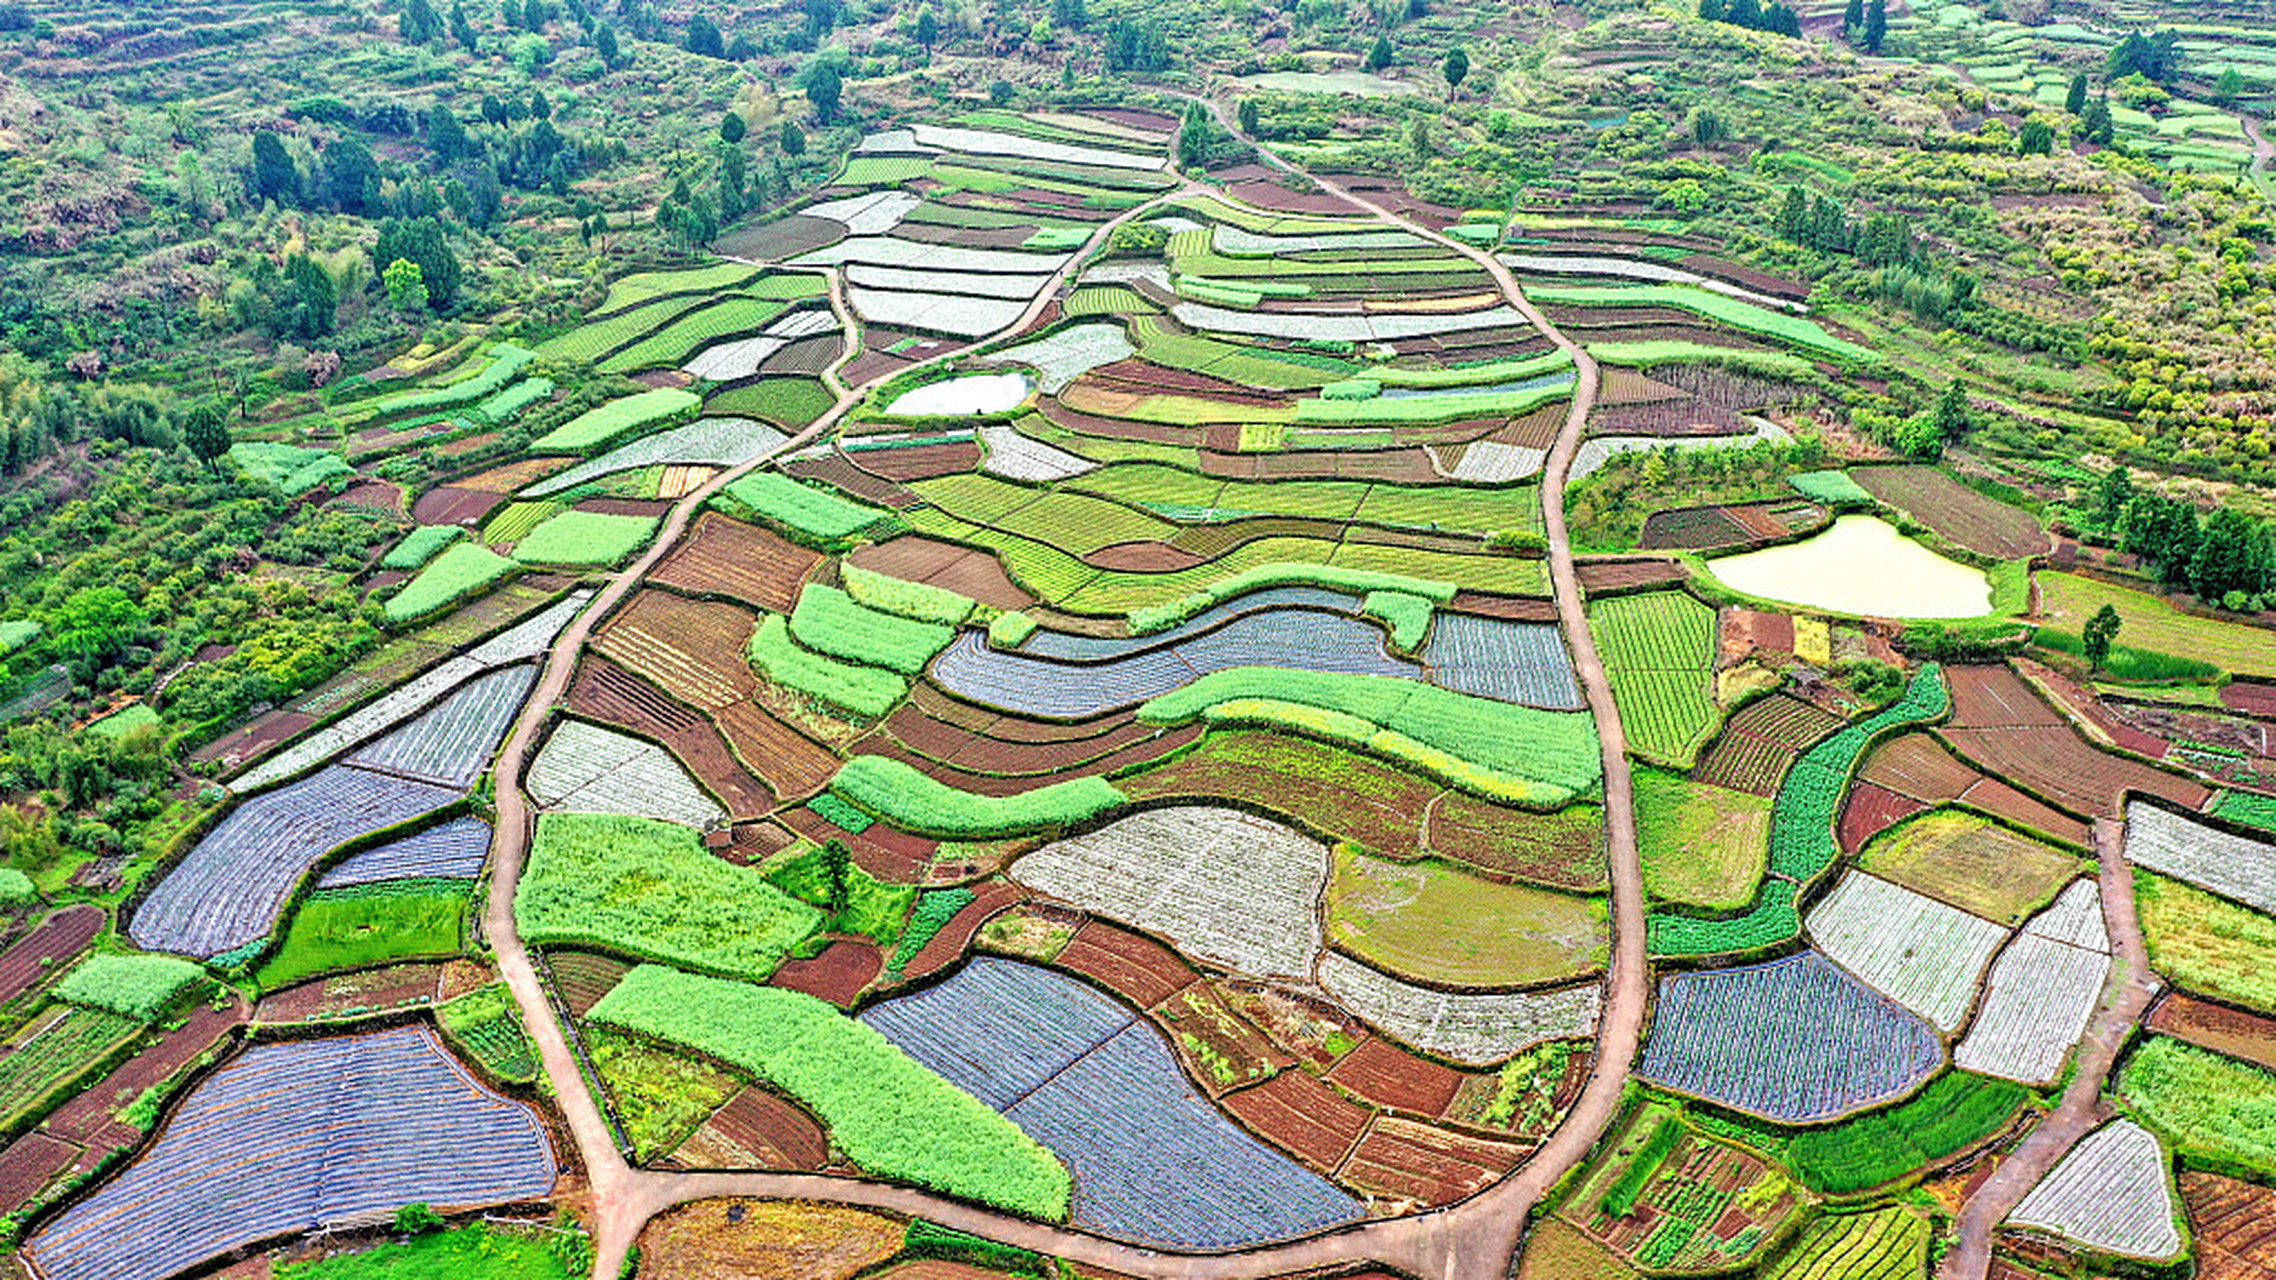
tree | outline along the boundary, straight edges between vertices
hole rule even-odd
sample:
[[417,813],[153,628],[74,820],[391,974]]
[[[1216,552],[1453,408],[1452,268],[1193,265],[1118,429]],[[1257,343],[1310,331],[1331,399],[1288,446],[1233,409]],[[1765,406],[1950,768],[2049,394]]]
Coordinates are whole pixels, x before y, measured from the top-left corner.
[[422,44],[430,42],[439,36],[443,28],[443,23],[428,0],[410,0],[400,20],[400,33],[405,42]]
[[787,156],[796,157],[803,155],[807,145],[804,133],[793,121],[785,120],[781,127],[779,138],[781,149]]
[[419,268],[428,294],[429,306],[437,312],[446,312],[456,304],[462,269],[448,242],[442,225],[432,214],[419,217],[392,219],[383,224],[372,258],[374,262],[391,264],[398,259],[408,260]]
[[296,254],[287,259],[284,271],[286,289],[275,315],[275,328],[296,338],[316,338],[330,334],[336,325],[337,288],[328,271],[305,255]]
[[1970,413],[1966,389],[1958,380],[1947,383],[1939,398],[1935,412],[1936,424],[1944,440],[1956,440],[1965,434],[1970,425]]
[[845,912],[850,900],[852,859],[849,849],[840,841],[833,838],[825,842],[820,851],[820,858],[824,875],[828,909],[833,918]]
[[826,58],[819,58],[809,64],[800,77],[801,85],[819,120],[827,124],[835,119],[840,108],[843,88],[842,76],[835,62]]
[[913,36],[919,44],[929,55],[939,36],[939,20],[930,4],[920,7],[916,14],[913,26]]
[[1260,119],[1260,109],[1254,99],[1244,98],[1237,104],[1236,117],[1239,129],[1243,134],[1253,138],[1258,135]]
[[2099,523],[2105,528],[2116,531],[2127,506],[2135,492],[2128,469],[2122,465],[2115,465],[2099,482],[2097,490]]
[[466,52],[473,53],[478,51],[479,40],[478,35],[465,14],[463,4],[453,3],[450,20],[450,30],[453,39],[459,43]]
[[1449,89],[1450,97],[1457,92],[1470,71],[1470,59],[1463,47],[1456,47],[1448,52],[1444,61],[1443,70]]
[[399,258],[389,263],[382,273],[383,283],[391,304],[395,309],[407,315],[417,315],[425,312],[429,304],[429,293],[421,267],[415,262]]
[[1189,102],[1185,110],[1177,141],[1178,160],[1181,167],[1195,172],[1206,167],[1210,151],[1209,120],[1206,109],[1198,102]]
[[381,177],[371,150],[356,135],[347,134],[332,143],[323,154],[325,186],[333,204],[344,212],[360,215],[368,213],[379,202]]
[[124,649],[148,619],[145,613],[121,587],[113,586],[82,588],[68,597],[49,620],[52,648],[62,656],[99,664]]
[[2080,133],[2090,143],[2101,146],[2109,146],[2114,138],[2114,120],[2105,95],[2091,102],[2082,118]]
[[210,470],[218,469],[219,462],[227,454],[233,443],[232,435],[219,404],[201,400],[188,406],[177,414],[177,431],[193,455]]
[[2225,103],[2233,103],[2242,92],[2245,85],[2236,67],[2232,65],[2224,68],[2217,80],[2215,88],[2215,96],[2218,101]]
[[2066,114],[2076,117],[2083,113],[2088,97],[2088,76],[2082,71],[2072,77],[2066,94],[2065,107]]
[[1365,65],[1369,71],[1379,72],[1389,67],[1394,59],[1393,47],[1386,36],[1379,35],[1366,56]]
[[1724,21],[1728,12],[1726,0],[1699,0],[1696,10],[1697,16],[1704,21]]
[[299,175],[281,139],[274,132],[263,130],[255,134],[253,141],[253,193],[256,199],[274,202],[281,206],[297,204],[299,197]]
[[1868,0],[1861,44],[1868,53],[1880,54],[1887,32],[1887,13],[1886,0]]
[[2255,518],[2235,508],[2225,507],[2215,511],[2204,523],[2189,565],[2189,585],[2200,599],[2217,603],[2232,593],[2256,596],[2268,586],[2270,551],[2268,533]]
[[479,149],[455,114],[444,104],[437,101],[430,110],[428,120],[428,144],[437,161],[445,167],[477,153]]
[[2036,115],[2024,122],[2018,135],[2017,144],[2018,154],[2047,156],[2052,154],[2055,133],[2047,121]]
[[604,23],[599,26],[593,35],[594,48],[604,64],[613,69],[618,65],[620,52],[618,38],[612,26]]
[[1807,198],[1800,185],[1790,185],[1786,190],[1774,226],[1777,233],[1781,238],[1798,243],[1803,241],[1809,228],[1809,208]]
[[690,52],[702,56],[720,59],[725,57],[724,44],[719,29],[708,17],[699,13],[689,17],[686,27],[685,49]]
[[1843,21],[1843,29],[1846,38],[1855,39],[1858,28],[1863,24],[1864,10],[1863,0],[1847,0],[1845,7]]
[[746,137],[747,127],[741,115],[733,111],[728,111],[722,118],[718,127],[718,134],[722,141],[731,145],[738,144]]
[[2092,669],[2099,671],[2103,666],[2122,627],[2122,619],[2113,605],[2106,603],[2082,627],[2082,647]]

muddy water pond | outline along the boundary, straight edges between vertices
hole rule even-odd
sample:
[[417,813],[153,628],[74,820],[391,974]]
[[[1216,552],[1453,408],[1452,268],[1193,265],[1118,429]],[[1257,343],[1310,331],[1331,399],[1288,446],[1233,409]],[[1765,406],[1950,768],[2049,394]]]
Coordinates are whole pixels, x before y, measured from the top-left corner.
[[1984,572],[1941,556],[1903,535],[1891,524],[1869,515],[1845,515],[1820,534],[1806,540],[1711,560],[1708,567],[1722,582],[1751,595],[1842,613],[1893,618],[1953,618],[1982,616],[1991,613],[1992,587]]

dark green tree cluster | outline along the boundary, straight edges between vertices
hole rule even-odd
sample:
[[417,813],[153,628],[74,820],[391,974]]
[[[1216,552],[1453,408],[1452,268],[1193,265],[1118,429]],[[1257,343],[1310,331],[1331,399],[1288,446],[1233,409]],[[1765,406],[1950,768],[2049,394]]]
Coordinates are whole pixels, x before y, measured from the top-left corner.
[[2128,35],[2110,51],[2104,67],[2111,81],[2138,74],[2153,82],[2167,85],[2181,73],[2180,35],[2176,31],[2164,30],[2149,33],[2135,32]]
[[1171,62],[1169,46],[1158,22],[1150,18],[1138,19],[1116,18],[1108,24],[1105,39],[1105,68],[1111,72],[1157,73],[1168,69]]
[[2123,551],[2141,557],[2166,587],[2187,589],[2205,603],[2236,610],[2265,608],[2276,593],[2276,531],[2243,511],[2223,506],[2201,520],[2196,509],[2188,503],[2134,487],[2125,468],[2119,466],[2106,476],[2097,490],[2093,517]]
[[1701,19],[1798,38],[1801,34],[1799,14],[1781,0],[1774,0],[1766,7],[1757,0],[1699,0],[1697,14]]

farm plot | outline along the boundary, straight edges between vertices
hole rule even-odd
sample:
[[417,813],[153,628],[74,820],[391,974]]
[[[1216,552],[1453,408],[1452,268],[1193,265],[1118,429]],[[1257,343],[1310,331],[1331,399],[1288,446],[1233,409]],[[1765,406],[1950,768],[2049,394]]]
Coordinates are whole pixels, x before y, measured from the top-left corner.
[[1652,899],[1716,910],[1739,910],[1755,899],[1766,866],[1770,810],[1768,800],[1700,783],[1648,767],[1634,772],[1635,810],[1646,891]]
[[1787,771],[1801,752],[1841,725],[1838,716],[1787,694],[1775,694],[1755,700],[1731,714],[1713,747],[1703,755],[1694,775],[1698,780],[1760,796],[1774,797]]
[[2198,1274],[2209,1280],[2263,1280],[2276,1271],[2276,1190],[2210,1173],[2185,1171],[2179,1177],[2180,1190],[2188,1212],[2195,1243]]
[[732,466],[780,448],[786,437],[772,426],[747,418],[705,417],[687,425],[649,435],[577,465],[544,480],[524,491],[531,498],[549,497],[606,475],[660,464],[679,465],[702,464]]
[[462,817],[354,854],[332,867],[316,882],[319,890],[407,879],[477,879],[487,859],[492,833],[488,824],[478,818]]
[[1678,974],[1660,980],[1657,1017],[1638,1074],[1652,1083],[1776,1121],[1801,1124],[1827,1119],[1907,1093],[1943,1064],[1942,1044],[1927,1023],[1845,973],[1815,950],[1747,968]]
[[127,932],[137,946],[210,959],[260,941],[274,928],[280,909],[301,877],[332,849],[345,842],[426,815],[457,801],[462,791],[336,764],[303,780],[245,800],[206,835],[159,882],[134,913]]
[[468,681],[419,718],[346,758],[347,764],[435,785],[464,789],[482,772],[536,677],[536,668],[528,663],[496,670]]
[[1120,323],[1091,323],[1070,326],[1042,338],[996,352],[983,358],[990,363],[1021,363],[1038,371],[1040,389],[1047,394],[1056,394],[1072,381],[1093,369],[1112,364],[1137,354]]
[[2008,935],[2000,926],[1871,875],[1851,871],[1805,917],[1805,932],[1823,954],[1868,984],[1947,1033],[1957,1031],[1973,1007],[1979,980]]
[[384,612],[388,622],[402,624],[422,618],[486,589],[516,571],[516,563],[482,546],[461,542],[442,551],[384,603]]
[[2154,969],[2182,987],[2263,1013],[2276,1014],[2276,920],[2178,881],[2136,868],[2134,875],[2138,911]]
[[658,521],[652,517],[584,510],[565,510],[549,516],[519,539],[512,552],[517,561],[528,564],[586,567],[613,567],[631,557],[654,535]]
[[2276,844],[2234,835],[2138,800],[2127,804],[2125,850],[2127,861],[2206,889],[2263,912],[2276,912]]
[[[1980,1010],[1968,1034],[1955,1049],[1954,1062],[1963,1069],[2031,1084],[2053,1082],[2080,1036],[2107,979],[2111,962],[2099,917],[2099,897],[2089,889],[2070,893],[2033,919],[2001,953],[1992,969]],[[2094,903],[2091,921],[2081,904]]]
[[2154,1131],[2192,1167],[2231,1169],[2244,1176],[2266,1178],[2276,1170],[2276,1074],[2169,1037],[2157,1036],[2144,1041],[2127,1059],[2114,1088],[2130,1115]]
[[[1438,314],[1344,314],[1248,311],[1186,301],[1171,308],[1173,316],[1190,330],[1241,337],[1378,343],[1524,325],[1523,317],[1507,304],[1469,312]],[[1287,274],[1296,264],[1276,263],[1275,274]],[[1337,264],[1319,264],[1330,268],[1321,274],[1335,275]]]
[[725,495],[763,521],[780,526],[805,543],[821,546],[839,545],[874,530],[891,517],[890,511],[846,499],[819,485],[809,485],[776,471],[762,470],[744,476],[726,487]]
[[1024,434],[1014,425],[984,424],[977,428],[977,435],[987,451],[980,467],[984,473],[1010,480],[1042,484],[1073,478],[1097,469],[1098,463]]
[[692,417],[701,406],[701,398],[680,388],[664,387],[644,391],[599,405],[559,426],[530,444],[535,452],[578,453],[607,446],[623,438],[684,417]]
[[1809,1188],[1829,1194],[1846,1196],[1884,1186],[1947,1163],[1954,1156],[2002,1132],[2032,1097],[2022,1085],[1964,1072],[1946,1072],[1908,1099],[1885,1109],[1864,1113],[1835,1125],[1804,1130],[1782,1139],[1774,1135],[1757,1135],[1783,1146],[1785,1163]]
[[2042,1231],[2100,1253],[2147,1259],[2167,1259],[2180,1254],[2183,1242],[2174,1222],[2180,1208],[2173,1188],[2168,1160],[2155,1134],[2131,1121],[2119,1118],[2083,1138],[2024,1198],[2004,1221],[2004,1226]]
[[959,697],[1021,715],[1058,719],[1090,718],[1171,692],[1213,672],[1268,664],[1283,669],[1408,678],[1419,676],[1419,669],[1384,653],[1381,631],[1356,619],[1296,610],[1240,615],[1214,630],[1105,661],[1077,664],[995,650],[978,631],[964,631],[943,653],[931,672],[934,682]]
[[1782,444],[1792,442],[1789,432],[1762,418],[1750,430],[1716,435],[1685,435],[1681,436],[1604,434],[1590,435],[1580,446],[1569,474],[1574,479],[1582,478],[1599,469],[1613,457],[1621,454],[1667,450],[1687,452],[1695,450],[1750,448],[1767,441]]
[[1893,1206],[1871,1212],[1828,1217],[1810,1225],[1763,1275],[1763,1280],[1909,1280],[1926,1275],[1931,1231],[1928,1222],[1906,1208]]
[[1436,619],[1422,655],[1434,683],[1457,692],[1553,710],[1580,710],[1584,706],[1567,652],[1555,625],[1513,622],[1457,612],[1442,612]]
[[714,710],[748,698],[757,686],[742,655],[757,622],[750,612],[727,604],[687,600],[672,593],[650,589],[639,592],[607,622],[592,643],[597,651],[699,709]]
[[2104,604],[2114,607],[2124,619],[2123,644],[2161,654],[2186,655],[2240,675],[2276,678],[2276,646],[2271,646],[2267,629],[2188,613],[2158,595],[2071,573],[2047,572],[2037,575],[2048,626],[2075,635]]
[[82,1085],[101,1062],[142,1032],[143,1021],[106,1010],[55,1004],[14,1032],[12,1048],[0,1060],[0,1124],[14,1130]]
[[1942,734],[1958,751],[1994,776],[2005,779],[2063,809],[2083,817],[2118,816],[2120,796],[2131,789],[2146,792],[2193,811],[2201,809],[2212,793],[2202,784],[2102,750],[2066,725],[1979,729],[1947,728]]
[[801,584],[822,562],[823,557],[766,530],[708,510],[698,517],[691,531],[648,575],[651,582],[700,596],[723,595],[773,612],[787,612],[794,606]]
[[1858,864],[1861,870],[1997,923],[2012,926],[2047,904],[2078,873],[2078,860],[2057,848],[1971,813],[1940,809],[1916,816],[1882,833],[1866,846]]
[[1780,789],[1773,808],[1771,843],[1771,870],[1803,883],[1814,879],[1835,862],[1834,823],[1852,773],[1877,735],[1896,727],[1942,716],[1949,705],[1949,695],[1937,665],[1929,662],[1916,671],[1903,698],[1879,712],[1828,737],[1802,755]]
[[1330,940],[1340,949],[1382,971],[1433,985],[1473,988],[1533,986],[1600,972],[1610,951],[1607,908],[1603,898],[1585,898],[1483,880],[1435,862],[1398,863],[1338,849],[1325,903]]
[[876,325],[967,339],[981,338],[1008,328],[1018,321],[1028,305],[1024,299],[1000,300],[953,293],[893,291],[855,286],[848,289],[849,302],[862,319]]
[[909,675],[916,674],[958,634],[953,626],[904,617],[865,606],[841,589],[810,583],[802,591],[789,621],[790,632],[800,645],[830,657]]
[[0,955],[0,1004],[9,1001],[40,984],[88,947],[109,921],[103,908],[89,904],[78,904],[57,909]]
[[1750,1151],[1689,1128],[1662,1105],[1641,1106],[1589,1177],[1558,1210],[1559,1215],[1639,1266],[1681,1272],[1726,1272],[1752,1259],[1807,1211],[1807,1201],[1783,1175]]
[[553,812],[577,812],[651,818],[696,827],[726,817],[725,812],[664,749],[648,741],[575,720],[563,720],[553,732],[529,768],[525,786],[542,809]]
[[286,1042],[254,1047],[190,1090],[148,1151],[125,1171],[43,1227],[24,1247],[42,1275],[58,1280],[173,1275],[255,1242],[352,1221],[382,1220],[406,1203],[423,1202],[447,1211],[544,1199],[554,1186],[555,1155],[536,1112],[484,1089],[442,1049],[431,1031],[407,1028],[348,1038]]
[[1721,718],[1713,696],[1712,674],[1717,644],[1716,612],[1683,592],[1656,592],[1594,600],[1589,604],[1590,627],[1602,649],[1623,725],[1637,754],[1654,761],[1688,769]]
[[409,680],[244,772],[231,785],[239,793],[254,791],[300,772],[358,745],[428,709],[459,686],[485,671],[534,658],[548,649],[553,640],[590,599],[590,592],[579,590],[568,595],[461,654]]
[[2037,518],[2024,510],[2002,503],[1965,485],[1941,469],[1930,466],[1875,466],[1852,468],[1849,476],[1876,499],[1901,510],[1953,544],[2006,561],[2049,552],[2052,546]]
[[1327,851],[1321,845],[1281,825],[1229,809],[1182,806],[1137,813],[1090,833],[1052,843],[1014,863],[1012,876],[1035,890],[1169,939],[1186,953],[1232,971],[1257,976],[1308,978],[1323,944],[1315,908],[1329,874]]
[[597,947],[712,972],[764,979],[791,948],[811,935],[824,923],[818,911],[778,890],[756,871],[710,855],[693,830],[647,819],[583,814],[548,814],[541,817],[514,907],[518,929],[533,944]]
[[2143,1024],[2148,1029],[2276,1072],[2276,1018],[2250,1013],[2181,992],[2170,992],[2163,996]]
[[1538,992],[1458,993],[1417,986],[1392,977],[1333,951],[1319,962],[1320,987],[1352,1013],[1401,1043],[1463,1065],[1483,1066],[1499,1062],[1543,1041],[1593,1036],[1602,1003],[1602,985],[1589,983]]
[[1238,1129],[1197,1094],[1156,1031],[1117,1002],[1050,970],[1010,961],[977,958],[940,986],[875,1006],[862,1019],[917,1060],[999,1110],[1066,1161],[1074,1174],[1073,1221],[1121,1238],[1191,1248],[1236,1248],[1315,1231],[1360,1216],[1351,1198]]
[[599,362],[597,368],[601,373],[620,374],[677,366],[707,345],[757,332],[783,311],[783,305],[778,301],[729,296],[683,314]]

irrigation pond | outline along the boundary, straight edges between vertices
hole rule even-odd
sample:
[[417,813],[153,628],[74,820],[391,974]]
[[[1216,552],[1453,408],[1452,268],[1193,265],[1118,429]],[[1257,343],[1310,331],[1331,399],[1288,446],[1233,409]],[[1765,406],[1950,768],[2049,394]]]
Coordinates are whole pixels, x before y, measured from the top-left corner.
[[1983,572],[1941,556],[1901,534],[1893,525],[1870,515],[1846,515],[1810,539],[1711,560],[1712,574],[1733,588],[1755,596],[1842,613],[1893,618],[1954,618],[1984,616],[1991,612],[1992,586]]

